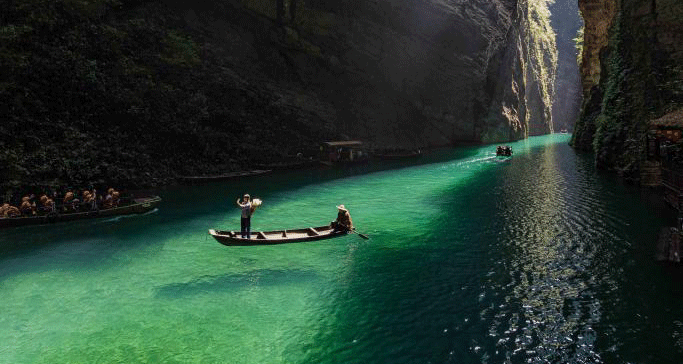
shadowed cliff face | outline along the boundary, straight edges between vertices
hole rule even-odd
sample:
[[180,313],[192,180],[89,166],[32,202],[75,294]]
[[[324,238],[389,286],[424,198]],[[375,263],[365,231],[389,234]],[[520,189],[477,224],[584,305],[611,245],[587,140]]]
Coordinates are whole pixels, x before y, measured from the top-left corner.
[[279,53],[295,81],[284,86],[293,97],[312,92],[319,102],[309,106],[326,105],[327,117],[341,134],[381,144],[406,145],[442,145],[462,141],[502,141],[546,133],[551,130],[550,101],[554,92],[552,82],[555,75],[556,53],[548,22],[529,20],[547,17],[547,2],[538,0],[410,1],[387,0],[373,1],[303,1],[285,0],[272,3],[246,0],[241,3],[246,11],[254,12],[272,22],[277,34],[269,34],[280,48]]
[[295,155],[316,156],[321,140],[357,138],[376,146],[418,147],[513,140],[552,131],[551,113],[557,57],[547,0],[220,0],[32,0],[0,3],[0,106],[4,119],[0,126],[0,188],[27,186],[110,184],[121,186],[162,184],[179,175],[213,174],[291,159]]
[[683,3],[678,0],[622,0],[617,2],[605,0],[580,0],[579,4],[586,24],[583,59],[581,69],[584,92],[584,102],[580,119],[573,138],[573,145],[579,149],[596,151],[596,163],[600,168],[612,169],[637,178],[638,163],[644,145],[641,141],[646,130],[648,121],[680,107],[683,102]]
[[583,24],[579,12],[577,0],[556,0],[554,4],[550,6],[552,24],[557,34],[558,66],[555,87],[556,92],[553,102],[552,119],[556,131],[562,129],[573,129],[574,124],[578,118],[582,99],[582,91],[579,67],[577,60],[578,54],[575,39]]

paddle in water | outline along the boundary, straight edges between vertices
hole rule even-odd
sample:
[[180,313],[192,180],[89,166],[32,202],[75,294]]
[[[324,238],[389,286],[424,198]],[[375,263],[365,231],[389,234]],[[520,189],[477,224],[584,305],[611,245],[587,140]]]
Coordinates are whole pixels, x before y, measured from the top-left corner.
[[357,234],[362,238],[367,240],[368,239],[370,238],[366,235],[358,232],[354,229],[353,230],[349,230],[352,232]]
[[341,226],[345,228],[346,228],[347,231],[352,232],[358,235],[362,238],[367,240],[368,238],[369,240],[369,236],[366,235],[358,232],[353,227],[352,229],[348,228],[349,227],[343,224],[339,223],[337,223]]

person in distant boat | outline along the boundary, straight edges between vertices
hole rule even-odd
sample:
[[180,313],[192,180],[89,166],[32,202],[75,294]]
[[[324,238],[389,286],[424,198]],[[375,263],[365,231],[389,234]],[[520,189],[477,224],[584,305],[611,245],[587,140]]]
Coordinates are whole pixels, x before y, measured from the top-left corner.
[[31,204],[31,197],[29,196],[25,196],[22,198],[22,202],[19,208],[20,211],[22,215],[26,216],[30,216],[35,214],[34,209],[34,205]]
[[245,193],[241,203],[239,199],[237,199],[237,205],[242,209],[241,216],[241,237],[244,238],[250,239],[250,222],[252,211],[252,205],[250,199],[250,195]]
[[0,218],[7,218],[7,212],[10,206],[8,203],[3,203],[5,204],[0,205]]
[[97,199],[98,197],[97,192],[95,188],[94,187],[91,196],[92,197],[91,202],[91,210],[98,210],[98,203]]
[[42,213],[46,213],[50,212],[50,211],[47,204],[49,199],[47,195],[43,194],[39,199],[40,203],[39,211]]
[[113,188],[109,188],[103,200],[103,207],[104,209],[108,209],[113,207],[113,194],[114,190]]
[[120,192],[115,190],[112,193],[112,206],[117,208],[120,202]]
[[331,223],[330,227],[333,227],[335,231],[349,231],[354,229],[351,217],[349,212],[342,203],[341,205],[337,206],[338,212],[337,219]]
[[51,213],[56,212],[56,206],[53,199],[49,198],[48,198],[45,203],[45,210],[47,213]]
[[82,193],[82,203],[86,206],[88,206],[92,201],[91,202],[92,197],[90,191],[86,190],[85,189]]
[[76,212],[81,204],[81,200],[78,199],[78,191],[74,192],[73,190],[69,190],[64,196],[64,201],[63,199],[64,207],[64,211],[71,212]]
[[78,202],[80,202],[75,197],[74,193],[70,190],[65,194],[65,195],[63,199],[63,207],[64,211],[68,212],[71,211],[76,211]]
[[22,216],[20,211],[17,207],[9,205],[7,202],[0,207],[0,216],[4,218],[18,217]]
[[74,195],[72,191],[67,191],[63,199],[63,204],[65,205],[71,203],[74,198]]

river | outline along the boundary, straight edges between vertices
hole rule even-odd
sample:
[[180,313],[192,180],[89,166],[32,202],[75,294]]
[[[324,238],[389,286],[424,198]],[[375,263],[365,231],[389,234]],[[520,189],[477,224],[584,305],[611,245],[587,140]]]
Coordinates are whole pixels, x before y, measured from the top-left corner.
[[[513,158],[496,158],[493,145],[437,151],[412,162],[269,174],[239,181],[169,188],[160,193],[164,199],[158,210],[147,215],[0,231],[0,363],[64,363],[68,362],[253,363],[679,363],[683,347],[683,287],[678,270],[654,261],[657,236],[661,227],[671,223],[669,212],[647,194],[593,168],[592,156],[578,154],[567,144],[569,136],[555,134],[512,143]],[[358,231],[371,236],[367,241],[355,235],[317,242],[255,247],[223,247],[206,234],[209,228],[239,228],[239,211],[234,202],[245,191],[265,202],[251,220],[254,231],[324,225],[336,217],[336,205],[343,203],[349,209]]]

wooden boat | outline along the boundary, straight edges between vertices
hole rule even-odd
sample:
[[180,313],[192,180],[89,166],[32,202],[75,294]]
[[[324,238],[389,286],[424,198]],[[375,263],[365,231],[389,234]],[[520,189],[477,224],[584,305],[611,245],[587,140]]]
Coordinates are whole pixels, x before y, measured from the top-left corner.
[[49,213],[44,215],[23,217],[4,218],[0,218],[0,228],[7,228],[31,225],[37,225],[78,220],[85,219],[108,217],[124,215],[139,214],[153,210],[161,201],[161,197],[155,196],[151,197],[139,198],[132,199],[132,203],[122,206],[107,209],[103,209],[88,211],[83,211],[67,213]]
[[187,183],[196,183],[213,182],[222,181],[263,174],[271,172],[273,170],[268,169],[264,170],[260,170],[244,171],[228,173],[220,175],[204,176],[183,176],[179,177],[180,180]]
[[225,231],[210,229],[209,234],[213,236],[217,241],[226,246],[242,246],[267,245],[313,241],[345,236],[350,233],[345,231],[335,231],[331,226],[322,226],[318,227],[311,227],[299,229],[269,231],[251,232],[251,239],[242,238],[239,231]]
[[507,146],[498,146],[496,150],[496,155],[499,156],[512,156],[512,152],[513,154],[511,147]]

